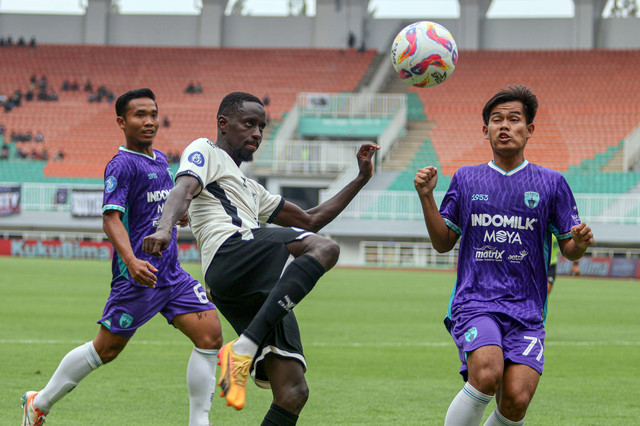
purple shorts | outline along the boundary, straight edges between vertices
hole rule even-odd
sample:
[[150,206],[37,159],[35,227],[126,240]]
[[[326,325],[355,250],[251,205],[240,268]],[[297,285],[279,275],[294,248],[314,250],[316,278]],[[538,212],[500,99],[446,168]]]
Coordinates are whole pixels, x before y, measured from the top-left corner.
[[504,355],[504,360],[517,364],[523,364],[535,369],[538,373],[542,374],[544,362],[544,345],[545,331],[541,323],[539,327],[528,327],[515,320],[505,316],[490,314],[484,314],[473,317],[459,318],[454,322],[450,332],[458,348],[461,364],[460,373],[466,381],[468,376],[466,360],[467,354],[483,346],[494,345],[501,347]]
[[121,280],[113,283],[111,291],[103,312],[103,317],[96,322],[103,325],[114,334],[125,337],[131,337],[137,329],[158,313],[160,313],[171,323],[176,315],[215,309],[215,305],[207,299],[206,291],[197,280],[191,279],[175,285],[152,288],[144,286],[131,285],[128,281]]

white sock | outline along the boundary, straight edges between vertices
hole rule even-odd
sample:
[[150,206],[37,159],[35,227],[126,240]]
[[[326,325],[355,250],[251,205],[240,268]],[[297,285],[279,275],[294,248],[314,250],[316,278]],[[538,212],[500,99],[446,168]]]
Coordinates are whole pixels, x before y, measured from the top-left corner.
[[76,387],[78,383],[92,371],[103,364],[95,349],[92,342],[88,342],[69,352],[61,361],[58,367],[44,389],[39,392],[34,398],[33,405],[44,413],[48,413],[53,405]]
[[490,416],[489,416],[483,426],[522,426],[524,423],[524,418],[519,421],[514,422],[504,417],[499,411],[497,407]]
[[480,392],[467,382],[463,388],[456,396],[450,405],[445,418],[445,426],[460,426],[479,425],[481,421],[484,411],[489,402],[493,399],[493,396],[487,395]]
[[189,426],[209,426],[209,413],[214,395],[216,383],[217,349],[209,350],[194,347],[187,366],[187,385],[189,393],[190,405]]
[[254,342],[243,334],[242,333],[232,347],[235,353],[240,354],[247,354],[254,358],[255,358],[258,348],[258,344]]

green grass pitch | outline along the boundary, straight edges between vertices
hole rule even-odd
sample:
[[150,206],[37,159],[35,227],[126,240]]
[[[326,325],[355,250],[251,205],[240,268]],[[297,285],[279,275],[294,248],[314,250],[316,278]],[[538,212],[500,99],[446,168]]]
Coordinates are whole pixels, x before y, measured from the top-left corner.
[[[462,387],[455,348],[441,323],[456,275],[448,272],[345,269],[336,268],[324,276],[311,294],[297,308],[309,369],[306,376],[312,393],[298,423],[302,425],[441,425],[451,400]],[[545,371],[526,418],[529,425],[632,425],[640,423],[640,281],[560,277],[551,296],[547,324]],[[71,349],[93,338],[109,290],[110,270],[109,262],[24,259],[0,257],[0,425],[15,425],[21,420],[20,397],[25,391],[42,389],[62,358]],[[118,359],[90,374],[77,388],[55,406],[46,425],[187,425],[188,401],[185,379],[186,364],[193,345],[159,315],[137,333]],[[215,396],[210,419],[216,425],[259,425],[271,401],[271,394],[249,383],[246,408],[238,413]],[[225,342],[237,337],[230,327],[223,321]],[[201,280],[199,264],[185,264],[185,268]],[[485,418],[494,409],[494,402],[485,411]]]

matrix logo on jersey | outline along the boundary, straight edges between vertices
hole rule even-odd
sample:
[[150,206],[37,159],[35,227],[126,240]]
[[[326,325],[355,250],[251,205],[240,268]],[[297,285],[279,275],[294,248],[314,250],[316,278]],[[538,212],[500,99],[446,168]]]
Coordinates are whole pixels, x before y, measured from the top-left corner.
[[505,250],[497,250],[497,248],[489,245],[484,246],[479,248],[474,247],[475,253],[475,257],[476,261],[502,261],[503,254],[505,253]]
[[166,189],[161,190],[151,191],[147,192],[147,203],[163,201],[167,199],[170,192],[170,190]]
[[539,193],[532,191],[527,191],[529,192],[525,192],[524,197],[525,204],[531,209],[533,209],[538,206],[540,199]]
[[202,167],[204,164],[204,159],[203,155],[199,152],[195,152],[191,153],[188,157],[188,161],[194,164],[199,167]]
[[117,179],[113,176],[109,176],[105,181],[105,189],[104,189],[106,193],[110,193],[114,191],[116,189],[117,185]]

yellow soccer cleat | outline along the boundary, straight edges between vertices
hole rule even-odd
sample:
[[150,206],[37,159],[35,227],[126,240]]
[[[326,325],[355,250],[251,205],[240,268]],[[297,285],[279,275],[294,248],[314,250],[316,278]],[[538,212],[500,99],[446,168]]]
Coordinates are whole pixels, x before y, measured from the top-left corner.
[[46,414],[39,410],[33,407],[33,401],[38,392],[33,391],[29,391],[22,396],[23,418],[21,425],[24,426],[42,426],[45,421]]
[[236,339],[222,346],[218,354],[218,365],[221,366],[220,375],[220,379],[218,383],[222,390],[220,396],[226,398],[227,402],[227,406],[233,406],[236,410],[240,410],[245,406],[246,384],[250,371],[253,360],[251,356],[238,354],[233,351],[232,346]]

